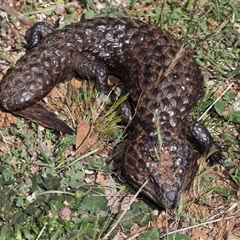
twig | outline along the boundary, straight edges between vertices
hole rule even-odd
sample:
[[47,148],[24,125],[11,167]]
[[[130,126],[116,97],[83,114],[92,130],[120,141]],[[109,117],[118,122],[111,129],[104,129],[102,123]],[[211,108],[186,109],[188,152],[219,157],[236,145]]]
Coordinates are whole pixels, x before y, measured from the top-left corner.
[[36,239],[37,240],[41,237],[42,234],[48,223],[46,221],[46,223],[41,230]]
[[213,107],[215,103],[219,101],[219,99],[221,99],[224,94],[231,88],[234,83],[232,82],[222,94],[214,101],[202,115],[198,120],[199,121],[206,115],[209,110]]
[[32,26],[34,23],[35,22],[30,19],[26,17],[22,14],[16,10],[5,3],[1,4],[0,5],[0,9],[7,13],[9,15],[16,15],[19,21],[25,24],[26,25]]
[[240,217],[240,214],[236,215],[234,215],[226,217],[222,217],[214,220],[212,220],[202,223],[187,227],[173,231],[167,233],[160,236],[161,238],[171,234],[177,233],[181,232],[185,230],[189,230],[197,227],[209,224],[217,222],[224,220],[228,220],[233,218],[237,218]]

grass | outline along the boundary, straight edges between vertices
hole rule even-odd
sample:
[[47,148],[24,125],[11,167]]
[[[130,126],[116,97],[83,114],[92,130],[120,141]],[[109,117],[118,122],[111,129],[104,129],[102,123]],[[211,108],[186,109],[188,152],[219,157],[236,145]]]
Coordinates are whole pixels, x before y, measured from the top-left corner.
[[[79,154],[75,150],[76,136],[64,136],[51,130],[39,128],[36,124],[18,119],[16,124],[0,130],[0,174],[0,189],[1,195],[0,206],[0,239],[102,239],[113,229],[108,239],[124,239],[124,235],[129,239],[205,239],[229,237],[240,234],[239,221],[240,170],[239,129],[240,110],[239,106],[240,72],[239,62],[240,50],[240,8],[237,1],[162,1],[138,1],[134,0],[118,5],[110,4],[105,1],[86,1],[82,7],[76,4],[60,1],[49,4],[27,4],[22,2],[18,10],[26,17],[35,21],[44,16],[48,22],[54,22],[61,15],[60,27],[77,20],[77,16],[88,18],[100,16],[126,16],[130,18],[136,17],[150,21],[159,26],[172,32],[193,49],[195,57],[202,70],[206,85],[205,97],[196,104],[189,118],[200,119],[205,124],[223,148],[225,157],[223,166],[207,167],[205,161],[200,162],[199,171],[189,192],[184,195],[178,209],[171,211],[161,211],[142,198],[132,204],[122,218],[121,213],[128,207],[134,192],[128,191],[118,168],[121,155],[126,144],[124,126],[119,125],[120,118],[115,114],[116,108],[124,98],[120,98],[111,106],[107,105],[108,100],[101,96],[87,82],[80,90],[76,90],[68,102],[66,85],[59,87],[49,96],[47,105],[52,105],[71,125],[76,126],[79,119],[89,126],[89,136],[97,139],[93,147]],[[24,52],[21,36],[24,32],[24,25],[17,26],[18,19],[11,15],[9,25],[5,19],[1,20],[2,42],[1,57],[13,63],[20,51]],[[15,38],[8,32],[9,28],[19,33]],[[11,50],[8,56],[6,50],[11,38]],[[112,228],[118,219],[121,219],[116,227]],[[4,73],[5,65],[0,68]],[[234,84],[223,94],[232,83]],[[209,108],[207,114],[202,115]]]

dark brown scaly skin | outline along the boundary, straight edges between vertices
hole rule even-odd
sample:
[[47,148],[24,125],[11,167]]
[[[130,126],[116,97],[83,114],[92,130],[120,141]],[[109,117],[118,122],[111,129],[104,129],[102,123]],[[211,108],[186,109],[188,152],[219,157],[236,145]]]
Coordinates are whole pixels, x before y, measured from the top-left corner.
[[[148,179],[147,184],[141,192],[161,207],[168,208],[173,208],[177,206],[180,197],[192,180],[198,168],[197,161],[201,154],[215,151],[208,160],[213,164],[221,161],[222,156],[218,147],[207,130],[200,123],[194,122],[188,123],[186,117],[194,105],[199,99],[203,93],[203,80],[199,69],[191,53],[168,32],[137,20],[101,18],[81,22],[67,26],[61,30],[55,30],[44,24],[38,24],[28,31],[27,36],[30,50],[18,61],[15,67],[7,72],[0,84],[0,103],[8,111],[15,112],[29,107],[48,94],[54,86],[60,82],[68,80],[75,75],[95,80],[97,89],[104,94],[108,92],[107,80],[108,72],[113,73],[121,78],[130,93],[130,101],[136,112],[133,122],[134,130],[134,137],[127,147],[122,164],[122,170],[130,184],[137,189]],[[195,143],[199,151],[194,150],[191,143]],[[158,130],[160,130],[162,141],[160,145]]]

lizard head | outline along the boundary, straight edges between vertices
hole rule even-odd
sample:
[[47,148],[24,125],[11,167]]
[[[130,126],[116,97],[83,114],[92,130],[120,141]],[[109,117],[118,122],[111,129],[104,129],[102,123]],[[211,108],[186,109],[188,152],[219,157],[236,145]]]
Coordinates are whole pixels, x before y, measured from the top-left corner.
[[192,149],[191,145],[184,138],[177,136],[164,140],[162,145],[160,148],[157,138],[144,136],[143,135],[137,137],[127,148],[123,159],[122,170],[129,184],[133,186],[133,188],[138,189],[147,181],[147,182],[141,193],[157,204],[159,206],[163,208],[170,209],[177,207],[180,198],[187,188],[193,179],[198,168],[197,159],[200,157],[198,153]]

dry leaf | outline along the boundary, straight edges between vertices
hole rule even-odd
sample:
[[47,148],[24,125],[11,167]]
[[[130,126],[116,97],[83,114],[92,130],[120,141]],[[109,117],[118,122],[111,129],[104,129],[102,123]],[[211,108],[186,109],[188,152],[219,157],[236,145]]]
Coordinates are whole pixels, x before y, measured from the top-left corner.
[[120,228],[117,233],[113,239],[114,240],[125,240],[127,238],[125,234],[124,236],[124,234]]
[[0,129],[5,128],[3,127],[8,127],[12,124],[16,124],[17,122],[17,117],[16,117],[10,113],[4,112],[0,112]]
[[107,205],[108,206],[110,211],[112,214],[116,214],[119,213],[120,210],[125,210],[127,207],[128,211],[130,208],[129,204],[133,196],[130,196],[130,194],[123,191],[117,190],[115,186],[117,185],[117,184],[111,174],[106,175],[105,173],[104,175],[100,173],[99,173],[97,174],[96,183],[97,183],[102,186],[105,186],[104,193],[108,202]]
[[97,175],[96,181],[99,185],[107,187],[107,188],[104,189],[104,193],[108,202],[107,205],[112,213],[115,214],[119,212],[119,199],[121,199],[116,188],[111,188],[111,186],[115,186],[116,184],[116,183],[110,174],[106,175],[104,175],[99,172]]
[[74,89],[78,89],[82,88],[83,82],[75,78],[74,77],[71,81],[71,85],[72,85]]
[[91,129],[90,125],[86,123],[81,119],[78,119],[78,123],[76,137],[76,146],[77,152],[79,155],[85,152],[90,149],[94,150],[93,149],[93,145],[96,150],[97,146],[96,144],[97,142],[97,137]]

